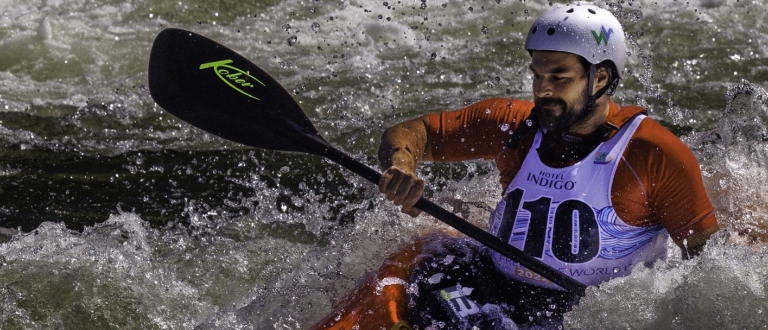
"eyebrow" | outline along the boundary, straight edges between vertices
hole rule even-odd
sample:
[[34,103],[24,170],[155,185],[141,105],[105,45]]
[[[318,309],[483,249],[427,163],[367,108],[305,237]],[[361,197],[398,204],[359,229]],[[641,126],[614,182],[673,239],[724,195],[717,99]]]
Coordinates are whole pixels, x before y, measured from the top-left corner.
[[[569,68],[566,66],[558,66],[547,72],[550,74],[559,74],[563,73],[568,72]],[[530,64],[529,67],[530,70],[535,73],[537,72],[534,68],[532,64]]]

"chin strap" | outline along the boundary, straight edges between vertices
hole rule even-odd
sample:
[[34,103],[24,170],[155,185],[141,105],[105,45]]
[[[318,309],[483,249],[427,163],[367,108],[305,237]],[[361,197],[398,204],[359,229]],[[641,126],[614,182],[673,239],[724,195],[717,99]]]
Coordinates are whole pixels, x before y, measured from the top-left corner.
[[559,140],[575,144],[587,144],[587,145],[596,143],[595,146],[600,143],[606,140],[614,130],[619,128],[613,124],[607,122],[599,126],[597,130],[591,134],[586,136],[578,136],[570,134],[567,131],[559,135]]
[[[541,146],[537,149],[544,151],[548,150],[558,143],[572,146],[571,152],[574,159],[581,160],[594,150],[598,145],[608,139],[612,132],[619,128],[613,124],[606,122],[598,127],[594,133],[586,136],[580,136],[569,134],[566,132],[554,136],[553,142],[546,146]],[[527,119],[512,133],[509,139],[506,143],[506,147],[510,149],[517,149],[522,139],[536,132],[540,128],[535,113],[531,113]],[[554,134],[552,131],[544,134]]]
[[596,94],[591,94],[594,87],[594,79],[596,72],[596,65],[591,63],[589,69],[588,78],[587,99],[584,107],[588,109],[595,107],[597,100],[610,90],[612,95],[615,90],[620,80],[612,75],[611,81],[602,88],[595,93]]
[[606,122],[597,128],[592,134],[585,136],[581,136],[570,134],[566,132],[558,134],[554,133],[550,133],[551,139],[550,143],[540,145],[537,149],[542,160],[549,158],[553,160],[562,160],[569,159],[577,162],[583,160],[601,144],[608,139],[612,132],[619,128],[615,125]]

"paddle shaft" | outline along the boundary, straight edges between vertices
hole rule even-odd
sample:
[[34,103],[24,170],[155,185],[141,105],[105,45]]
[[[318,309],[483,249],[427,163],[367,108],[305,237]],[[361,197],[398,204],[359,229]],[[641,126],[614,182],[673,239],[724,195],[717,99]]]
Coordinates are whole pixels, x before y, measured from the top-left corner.
[[[502,241],[497,237],[475,226],[463,219],[428,200],[423,197],[414,206],[434,217],[504,256],[517,262],[532,271],[550,280],[563,288],[582,296],[585,294],[586,285],[562,273],[550,266],[530,256]],[[382,174],[366,165],[361,163],[338,149],[326,144],[326,152],[322,155],[332,161],[363,177],[378,186]]]
[[[332,146],[321,137],[309,119],[292,97],[275,79],[244,57],[212,40],[188,31],[177,29],[166,29],[157,36],[151,51],[148,75],[150,92],[154,100],[166,110],[183,120],[210,133],[242,144],[264,149],[310,153],[323,156],[378,185],[381,176],[379,172],[355,160]],[[415,206],[495,251],[568,290],[583,296],[586,286],[512,246],[422,197]]]

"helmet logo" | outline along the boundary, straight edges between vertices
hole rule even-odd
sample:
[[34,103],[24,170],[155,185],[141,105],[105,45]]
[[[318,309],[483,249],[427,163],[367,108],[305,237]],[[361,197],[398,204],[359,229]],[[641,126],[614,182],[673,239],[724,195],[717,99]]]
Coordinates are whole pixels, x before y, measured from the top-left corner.
[[599,36],[593,29],[591,32],[596,41],[598,46],[599,46],[602,41],[606,47],[610,38],[613,32],[614,32],[612,28],[606,31],[605,27],[601,25],[601,30]]

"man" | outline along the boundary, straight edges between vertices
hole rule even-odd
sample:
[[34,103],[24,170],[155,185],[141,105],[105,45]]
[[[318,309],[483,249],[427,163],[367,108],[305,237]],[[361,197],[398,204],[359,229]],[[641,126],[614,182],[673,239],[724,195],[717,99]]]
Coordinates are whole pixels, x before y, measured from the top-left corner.
[[[630,273],[633,265],[651,263],[665,256],[669,235],[687,257],[697,255],[718,227],[713,208],[705,192],[698,164],[690,150],[668,130],[644,115],[645,111],[637,107],[620,107],[610,100],[625,67],[627,53],[622,26],[610,12],[591,6],[568,6],[547,12],[532,25],[524,45],[531,55],[533,101],[497,98],[481,101],[462,109],[431,114],[397,124],[384,132],[379,151],[380,166],[384,171],[378,188],[405,213],[415,217],[421,212],[413,206],[423,194],[424,182],[414,174],[419,163],[425,161],[458,161],[474,159],[496,159],[503,195],[490,219],[490,231],[499,238],[585,284],[595,285]],[[562,321],[562,314],[579,301],[578,297],[495,252],[489,252],[466,239],[434,234],[421,237],[391,258],[317,327],[338,329],[352,326],[408,328],[405,320],[422,328],[445,325],[449,328],[513,328],[517,325],[557,328]],[[394,282],[393,277],[410,283],[406,286],[381,284]]]
[[[605,10],[590,6],[568,6],[544,13],[531,27],[525,46],[531,55],[530,69],[533,76],[533,102],[511,99],[493,99],[482,101],[459,110],[430,114],[395,125],[384,133],[379,151],[380,166],[384,171],[379,186],[382,193],[412,217],[421,212],[413,206],[423,193],[424,182],[414,174],[418,163],[424,161],[457,161],[475,159],[495,159],[504,193],[490,220],[492,234],[589,286],[627,275],[635,264],[652,262],[665,256],[668,234],[681,249],[685,258],[697,255],[718,227],[712,206],[704,190],[697,161],[688,148],[668,130],[644,115],[644,110],[636,107],[620,107],[610,100],[628,59],[623,30],[614,16]],[[495,268],[508,279],[508,285],[523,288],[506,292],[522,293],[534,291],[537,296],[547,297],[544,305],[559,300],[563,306],[552,311],[563,313],[576,299],[560,296],[561,288],[495,252],[489,254]],[[530,315],[517,315],[517,320],[548,326],[556,324]]]

